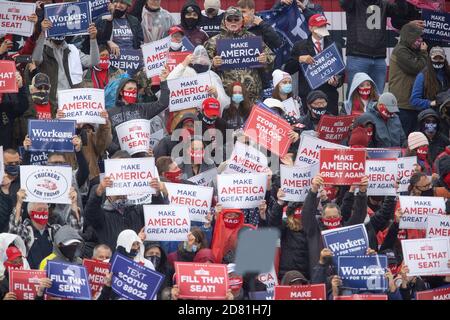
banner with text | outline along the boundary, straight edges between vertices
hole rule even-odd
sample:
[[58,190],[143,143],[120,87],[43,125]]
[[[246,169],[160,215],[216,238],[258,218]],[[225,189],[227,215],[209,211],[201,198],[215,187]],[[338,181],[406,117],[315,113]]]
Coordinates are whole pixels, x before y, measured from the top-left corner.
[[222,204],[223,208],[230,208],[249,209],[258,207],[265,198],[265,195],[267,187],[267,174],[254,174],[250,175],[238,174],[222,174],[217,176],[218,194],[218,203]]
[[38,289],[40,284],[40,279],[47,277],[45,270],[25,270],[11,269],[9,272],[9,291],[15,293],[17,300],[34,300]]
[[427,238],[442,237],[450,237],[450,216],[448,215],[428,215],[427,224]]
[[100,293],[104,285],[105,278],[111,268],[111,266],[109,263],[100,261],[99,260],[83,259],[83,265],[86,269],[88,273],[89,280],[89,284],[91,289],[92,297],[96,298]]
[[167,61],[167,60],[171,38],[170,36],[160,40],[151,42],[146,44],[142,45],[142,53],[145,63],[145,70],[148,79],[154,76],[160,75]]
[[105,124],[107,120],[101,116],[101,112],[105,110],[105,95],[103,89],[87,88],[80,89],[58,90],[58,109],[64,111],[64,119],[76,120],[79,123],[92,123]]
[[433,290],[421,291],[416,292],[416,300],[441,300],[439,301],[446,300],[450,300],[450,287],[440,289],[438,288]]
[[44,7],[44,17],[52,22],[52,27],[46,31],[46,36],[47,38],[64,36],[87,35],[89,26],[91,22],[91,12],[89,3],[85,2],[71,2],[69,3],[64,3],[46,4]]
[[143,119],[136,119],[127,121],[116,126],[116,131],[120,146],[121,149],[126,151],[132,155],[142,152],[148,152],[150,145],[150,121]]
[[423,37],[430,40],[439,42],[450,43],[450,13],[440,12],[428,10],[422,10],[422,19],[425,23],[425,27],[423,31]]
[[14,1],[0,1],[0,34],[14,34],[23,36],[28,37],[32,35],[34,28],[34,23],[28,20],[28,17],[35,13],[36,7],[36,3],[22,3]]
[[15,61],[3,60],[1,61],[0,62],[0,93],[17,93],[18,91],[18,87],[16,79],[16,68]]
[[200,107],[204,99],[209,97],[208,91],[211,86],[211,79],[209,73],[208,72],[195,75],[194,77],[179,78],[171,80],[168,80],[168,86],[170,89],[170,93],[169,110],[172,112],[195,107]]
[[408,187],[410,183],[410,179],[411,177],[414,173],[414,165],[417,164],[417,158],[418,157],[414,156],[412,157],[408,157],[398,158],[397,162],[398,164],[398,174],[397,178],[399,186],[398,191],[399,193],[408,191]]
[[76,120],[35,120],[29,119],[28,126],[28,135],[32,142],[29,150],[32,151],[68,152],[74,152],[74,147],[72,140],[75,134],[75,130]]
[[386,159],[382,160],[381,159],[377,160],[366,160],[366,174],[369,178],[369,182],[367,190],[367,196],[396,196],[396,192],[395,185],[397,179],[398,171],[398,165],[396,159]]
[[280,171],[281,187],[285,194],[285,197],[281,199],[285,201],[302,202],[305,200],[306,196],[309,191],[311,187],[312,179],[317,175],[318,171],[318,165],[306,166],[297,166],[291,167],[280,164]]
[[210,181],[211,183],[217,175],[217,168],[212,168],[188,179],[188,181],[190,181],[196,184],[197,185],[204,186],[208,186],[210,185]]
[[255,35],[255,37],[223,39],[217,39],[216,54],[222,58],[222,64],[220,67],[221,70],[251,68],[259,68],[263,66],[258,60],[259,55],[263,54],[263,42],[261,37]]
[[365,255],[369,244],[367,232],[364,224],[359,224],[351,226],[322,231],[322,235],[325,247],[329,248],[333,253],[333,257],[346,256],[360,256]]
[[144,63],[142,55],[142,49],[127,48],[129,49],[121,48],[120,51],[120,55],[118,56],[110,54],[110,60],[111,66],[126,71],[127,75],[133,76],[144,67]]
[[323,178],[325,184],[332,185],[349,185],[360,184],[361,178],[365,175],[366,159],[366,151],[361,149],[348,149],[344,150],[328,149],[321,149],[319,154],[320,158],[320,172]]
[[343,116],[337,116],[323,115],[320,119],[317,129],[318,134],[318,138],[334,143],[339,144],[345,139],[349,137],[351,126],[355,118],[355,115]]
[[338,256],[338,276],[342,279],[344,287],[362,290],[378,291],[379,290],[384,291],[387,287],[387,283],[385,275],[387,268],[387,257],[384,255],[373,255],[369,256]]
[[224,173],[260,173],[265,172],[269,169],[268,166],[268,160],[266,156],[261,152],[255,148],[249,145],[244,144],[238,141],[236,141],[233,151],[230,158],[227,162],[227,167]]
[[297,153],[295,164],[296,166],[319,164],[319,156],[320,150],[325,148],[334,149],[347,149],[349,148],[338,144],[332,143],[306,134],[302,134],[300,138],[301,139]]
[[304,285],[282,286],[276,286],[275,291],[274,300],[327,300],[326,289],[325,284],[314,284],[312,285]]
[[147,241],[185,241],[190,231],[191,223],[188,208],[184,206],[164,205],[144,205],[145,233]]
[[49,260],[47,263],[47,276],[52,282],[52,286],[45,290],[47,294],[57,297],[78,300],[91,300],[91,290],[89,286],[87,271],[85,267],[77,265],[60,262],[57,262]]
[[441,197],[410,196],[399,196],[400,207],[403,212],[399,227],[402,229],[427,229],[427,221],[428,215],[435,214],[440,214],[444,215],[446,211],[445,199]]

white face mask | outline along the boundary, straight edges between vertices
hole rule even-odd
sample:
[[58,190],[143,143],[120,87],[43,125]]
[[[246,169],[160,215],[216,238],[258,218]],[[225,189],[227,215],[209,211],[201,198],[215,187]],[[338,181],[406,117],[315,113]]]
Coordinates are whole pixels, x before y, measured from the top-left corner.
[[170,48],[173,50],[179,50],[182,46],[182,42],[175,42],[171,41],[170,44]]

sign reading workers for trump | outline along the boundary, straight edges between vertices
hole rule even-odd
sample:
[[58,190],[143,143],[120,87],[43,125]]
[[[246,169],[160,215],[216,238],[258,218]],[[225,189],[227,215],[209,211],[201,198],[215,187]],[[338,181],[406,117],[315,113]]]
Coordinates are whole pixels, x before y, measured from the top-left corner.
[[407,240],[401,240],[401,245],[403,253],[404,265],[408,265],[409,271],[408,276],[424,276],[445,275],[450,274],[450,269],[448,265],[450,246],[449,237],[441,237],[439,238],[427,238]]
[[28,37],[32,35],[34,28],[34,23],[28,20],[28,17],[35,13],[36,7],[36,3],[24,3],[8,1],[0,1],[0,34],[14,34],[23,36]]
[[351,226],[322,231],[322,235],[325,246],[330,249],[333,253],[333,257],[346,256],[350,255],[353,256],[361,256],[366,254],[367,249],[369,246],[368,236],[364,224],[360,224]]
[[249,145],[244,144],[238,141],[236,141],[233,151],[230,158],[227,162],[227,167],[224,173],[257,173],[266,172],[268,169],[268,160],[266,156],[261,152],[255,148]]
[[226,298],[228,289],[228,277],[227,266],[222,264],[204,264],[184,262],[175,262],[176,283],[179,288],[179,298],[184,299],[195,299],[218,300],[223,300]]
[[399,227],[402,229],[427,229],[427,223],[428,215],[436,214],[440,214],[444,215],[446,211],[445,199],[443,197],[407,196],[399,196],[400,207],[402,210],[403,214],[401,218]]
[[92,88],[79,88],[81,89],[58,90],[58,109],[64,111],[64,119],[76,120],[79,123],[92,123],[105,124],[107,120],[101,116],[101,112],[105,110],[105,99],[104,90]]
[[91,22],[91,12],[89,3],[85,2],[72,2],[68,3],[45,4],[44,11],[45,18],[49,20],[53,26],[46,31],[46,36],[47,38],[64,36],[87,35],[89,26]]
[[344,150],[328,149],[320,149],[320,172],[323,178],[325,184],[338,185],[347,185],[360,184],[361,178],[365,175],[366,159],[366,151],[361,149],[348,149]]
[[47,276],[52,282],[52,286],[45,290],[47,294],[57,297],[79,300],[91,300],[91,290],[89,284],[86,267],[82,266],[49,260],[47,264]]
[[208,92],[211,86],[211,79],[209,73],[208,72],[195,75],[194,77],[179,78],[171,80],[168,80],[168,86],[170,90],[169,110],[172,112],[195,107],[200,107],[204,99],[208,98],[209,94]]
[[367,196],[396,196],[396,192],[395,185],[397,177],[398,168],[397,159],[379,159],[377,160],[366,160],[366,174],[369,178],[369,182],[367,190]]
[[422,10],[422,19],[425,23],[425,27],[423,31],[423,37],[435,41],[442,41],[445,43],[450,43],[450,15],[449,13],[433,11],[429,10]]
[[40,284],[40,279],[46,278],[46,272],[43,270],[27,270],[9,269],[9,291],[15,293],[17,300],[34,300],[38,289]]
[[343,287],[365,290],[379,290],[384,291],[387,287],[387,282],[385,276],[387,265],[387,257],[383,255],[373,255],[369,256],[338,256],[338,274],[343,282]]
[[275,286],[274,300],[327,300],[326,292],[326,288],[325,284],[314,284],[312,285],[304,285],[282,286]]
[[151,181],[155,176],[155,171],[156,171],[154,158],[128,158],[124,159],[109,159],[105,160],[105,177],[109,177],[113,181],[113,186],[106,188],[106,196],[123,195],[143,194],[148,193],[153,194],[156,192],[150,185]]
[[291,167],[280,164],[280,170],[281,188],[286,195],[281,200],[288,201],[303,202],[306,198],[306,196],[309,191],[311,187],[312,180],[316,175],[318,171],[318,165],[306,166],[297,166]]
[[147,241],[185,241],[190,231],[191,223],[188,208],[184,206],[166,205],[144,205],[145,233]]
[[250,175],[238,174],[222,174],[217,176],[218,194],[218,203],[222,204],[223,208],[230,208],[249,209],[258,207],[264,199],[267,188],[267,174],[255,174]]
[[348,138],[350,132],[351,126],[355,118],[355,115],[343,116],[337,116],[323,115],[320,120],[317,128],[318,136],[321,139],[334,143],[340,144],[344,139]]
[[222,58],[222,64],[219,68],[223,70],[249,68],[259,68],[263,66],[258,60],[258,58],[263,52],[263,45],[262,38],[258,36],[250,37],[239,39],[240,38],[226,39],[217,39],[216,54]]
[[189,211],[190,220],[193,221],[206,222],[206,216],[210,211],[213,195],[213,188],[186,184],[172,183],[165,182],[165,186],[167,191],[170,204],[180,206],[186,206]]
[[142,49],[127,48],[129,49],[121,48],[120,51],[120,55],[118,56],[110,54],[110,58],[111,66],[126,71],[130,76],[134,76],[144,65],[142,54]]
[[292,141],[288,137],[289,132],[292,131],[290,124],[263,104],[259,103],[254,105],[244,127],[244,134],[252,140],[266,149],[282,157],[286,154]]
[[398,158],[397,162],[398,164],[398,174],[397,178],[399,186],[398,191],[399,192],[407,192],[410,181],[411,176],[414,174],[414,165],[417,164],[417,158],[418,157],[415,156],[411,157],[406,157]]
[[82,0],[79,2],[89,2],[91,11],[92,19],[94,22],[99,18],[105,15],[111,14],[109,13],[108,7],[111,2],[110,0]]
[[99,261],[100,260],[83,259],[83,266],[85,266],[88,273],[89,279],[89,284],[91,288],[92,294],[93,297],[97,297],[104,285],[105,278],[109,271],[111,267],[110,263]]
[[311,165],[319,163],[319,158],[320,150],[325,148],[334,149],[348,149],[348,147],[326,141],[306,134],[302,134],[300,138],[300,142],[299,147],[297,153],[295,164],[296,166],[307,165]]
[[169,51],[171,38],[170,36],[160,40],[147,43],[141,46],[142,50],[142,54],[144,59],[147,78],[150,78],[157,75],[160,75],[166,63]]
[[450,237],[450,216],[448,215],[428,215],[427,226],[427,238],[442,237]]
[[307,64],[301,64],[302,70],[309,85],[312,89],[316,89],[326,82],[332,77],[340,73],[345,69],[345,65],[337,47],[335,43],[325,49],[314,57],[314,63],[309,65]]
[[32,151],[68,152],[74,152],[74,147],[72,140],[75,134],[75,130],[76,120],[35,120],[29,119],[28,126],[28,135],[32,142],[29,150]]
[[450,300],[450,287],[440,289],[438,288],[433,290],[421,291],[416,292],[416,300]]
[[16,79],[16,68],[15,61],[11,61],[4,60],[0,61],[0,93],[17,93],[18,91],[18,87]]
[[120,146],[121,149],[126,151],[132,155],[142,152],[148,152],[150,145],[150,121],[145,119],[136,119],[127,121],[116,126],[116,131]]

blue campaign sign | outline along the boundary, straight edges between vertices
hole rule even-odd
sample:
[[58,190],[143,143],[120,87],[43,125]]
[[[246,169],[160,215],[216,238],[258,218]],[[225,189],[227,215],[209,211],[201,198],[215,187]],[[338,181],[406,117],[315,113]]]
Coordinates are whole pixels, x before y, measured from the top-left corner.
[[127,72],[131,76],[135,75],[139,71],[144,67],[144,62],[141,49],[121,49],[119,57],[111,54],[110,57],[111,64],[112,66],[123,70]]
[[44,13],[46,18],[52,23],[52,27],[47,30],[46,37],[55,37],[88,34],[88,29],[91,22],[91,13],[88,2],[72,2],[68,3],[48,4],[44,6]]
[[273,293],[271,294],[266,291],[251,291],[250,290],[249,295],[250,300],[273,300]]
[[307,80],[309,85],[312,89],[316,89],[326,82],[332,77],[340,73],[345,69],[345,65],[337,47],[335,43],[333,44],[314,57],[315,63],[310,65],[306,64],[301,64],[302,70]]
[[84,266],[76,265],[60,262],[56,262],[49,260],[47,264],[47,277],[52,280],[52,287],[46,289],[46,293],[57,297],[80,300],[91,300],[91,289],[89,285],[89,280],[87,271]]
[[95,22],[99,17],[110,14],[108,7],[111,2],[110,0],[82,0],[79,2],[86,2],[90,3],[90,8],[92,19]]
[[352,256],[358,256],[365,255],[369,245],[368,237],[367,232],[363,224],[358,224],[358,225],[322,231],[322,236],[324,241],[325,247],[329,248],[333,253],[334,258],[341,256],[351,255]]
[[387,268],[387,257],[384,255],[375,255],[371,256],[342,256],[338,257],[338,274],[341,278],[343,282],[343,287],[362,290],[377,291],[383,291],[387,289],[387,283],[385,275]]
[[216,50],[218,55],[222,58],[223,63],[220,68],[222,70],[249,68],[259,68],[263,66],[258,60],[259,55],[263,53],[263,46],[262,37],[251,37],[239,39],[221,39],[217,40],[217,46]]
[[[41,152],[29,152],[30,160],[30,165],[45,165],[47,164],[48,156],[48,152],[44,151],[39,151]],[[19,150],[19,154],[22,160],[23,160],[26,151],[25,150],[23,146],[21,146],[17,149]]]
[[30,118],[28,126],[28,135],[32,142],[30,149],[30,151],[48,151],[52,152],[56,151],[63,152],[74,152],[74,147],[72,143],[72,139],[75,134],[75,128],[76,120],[31,120]]
[[182,43],[183,47],[182,46],[182,51],[188,51],[193,52],[195,48],[195,47],[187,37],[183,37],[182,39]]
[[425,23],[425,27],[423,33],[423,37],[435,41],[442,41],[450,44],[450,13],[440,12],[428,10],[422,10],[422,19]]
[[141,265],[119,254],[115,253],[111,261],[111,269],[113,274],[112,281],[112,290],[122,297],[129,300],[152,300],[155,296],[159,289],[165,276],[159,273]]
[[400,157],[401,157],[402,153],[401,149],[386,149],[368,148],[367,151],[367,155],[368,159],[396,159]]

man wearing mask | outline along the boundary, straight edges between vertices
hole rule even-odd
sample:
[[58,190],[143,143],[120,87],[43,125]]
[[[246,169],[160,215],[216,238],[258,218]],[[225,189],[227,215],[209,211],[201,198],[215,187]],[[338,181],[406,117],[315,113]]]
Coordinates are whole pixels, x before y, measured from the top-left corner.
[[446,146],[450,145],[449,139],[440,133],[440,119],[438,114],[435,110],[431,109],[427,109],[419,113],[418,118],[419,126],[420,130],[427,138],[429,143],[428,147],[427,154],[431,163],[434,163],[438,155],[444,151]]
[[93,250],[93,252],[92,259],[105,262],[110,260],[110,259],[112,256],[112,251],[110,247],[104,244],[100,244],[96,246],[95,246]]
[[[308,26],[311,33],[307,39],[297,42],[292,49],[291,56],[284,69],[288,73],[293,74],[298,72],[299,78],[299,96],[301,97],[303,105],[306,105],[306,98],[313,89],[309,85],[302,70],[302,65],[311,65],[316,61],[312,58],[334,43],[327,28],[328,22],[325,16],[320,14],[311,16],[308,22]],[[316,89],[325,93],[328,98],[328,103],[327,110],[329,114],[338,115],[338,103],[339,97],[338,88],[342,86],[344,81],[344,73],[342,72],[341,74],[334,76],[325,83]]]
[[50,88],[51,86],[49,77],[44,73],[37,73],[32,79],[31,85],[29,87],[30,92],[33,104],[33,110],[36,115],[36,119],[43,120],[52,119],[51,106],[49,100]]
[[208,37],[210,38],[220,33],[220,28],[223,18],[224,12],[226,11],[220,9],[221,5],[221,0],[204,0],[204,8],[206,9],[201,12],[202,14],[199,25],[202,30],[207,33]]
[[179,52],[183,51],[183,45],[182,40],[184,36],[184,32],[182,28],[178,26],[173,26],[169,29],[168,34],[171,38],[170,46],[169,51],[172,52]]
[[42,31],[37,41],[36,46],[33,52],[32,59],[39,68],[40,72],[47,74],[50,80],[50,101],[52,108],[52,115],[55,115],[57,108],[57,90],[61,90],[80,87],[83,79],[83,68],[91,67],[98,64],[100,60],[99,55],[99,50],[96,39],[97,33],[97,29],[94,24],[90,25],[88,30],[89,34],[90,54],[87,55],[77,49],[74,45],[66,43],[65,37],[58,37],[45,39],[45,32],[52,27],[52,23],[47,19],[42,20]]
[[181,10],[181,23],[180,25],[183,29],[185,35],[188,39],[195,47],[198,45],[203,45],[209,38],[206,32],[200,29],[201,13],[200,7],[198,5],[195,0],[187,0],[183,6]]
[[308,110],[306,115],[300,118],[300,123],[304,125],[303,131],[312,130],[316,130],[320,120],[323,115],[327,113],[328,98],[326,94],[319,90],[314,90],[309,93],[306,99],[306,103]]
[[399,111],[396,98],[392,93],[386,92],[381,95],[377,103],[368,106],[367,112],[373,116],[372,118],[375,123],[375,133],[373,137],[378,148],[402,147],[406,139],[406,137],[402,128],[400,120],[397,114]]
[[176,183],[189,183],[185,180],[181,179],[182,174],[182,170],[178,166],[176,162],[169,156],[162,156],[157,159],[155,164],[159,174],[161,181],[165,182]]
[[[160,40],[165,36],[170,28],[175,25],[175,21],[171,14],[166,10],[161,7],[161,0],[138,0],[134,9],[131,14],[135,15],[141,22],[144,38],[144,43],[147,43]],[[145,3],[145,5],[141,5]]]
[[8,229],[9,217],[13,209],[16,202],[16,194],[20,187],[20,177],[19,179],[20,167],[21,162],[20,159],[19,154],[16,150],[12,149],[7,149],[3,151],[4,173],[3,179],[1,183],[0,196],[0,232],[7,232]]

